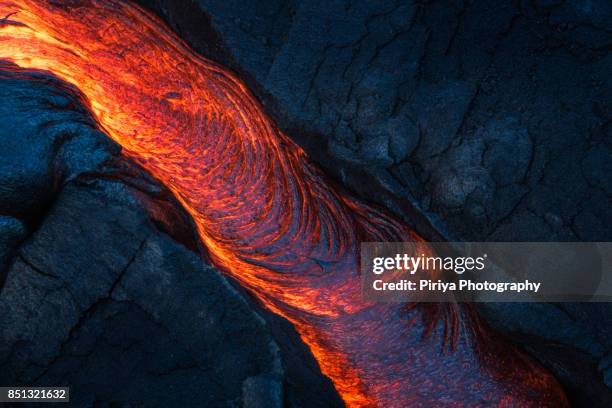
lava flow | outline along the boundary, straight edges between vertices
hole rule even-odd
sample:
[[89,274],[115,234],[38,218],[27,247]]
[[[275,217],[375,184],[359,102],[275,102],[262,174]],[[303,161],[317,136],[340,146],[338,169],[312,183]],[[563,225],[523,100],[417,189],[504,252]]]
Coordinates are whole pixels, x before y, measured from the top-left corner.
[[410,241],[426,251],[425,244],[410,229],[387,214],[335,190],[301,150],[276,127],[244,84],[224,67],[196,55],[157,19],[135,5],[116,0],[0,0],[0,59],[14,64],[18,69],[47,71],[81,89],[100,127],[131,157],[170,189],[192,217],[213,263],[254,295],[266,308],[290,320],[348,406],[563,406],[568,403],[556,380],[528,357],[488,332],[471,310],[459,305],[430,305],[370,304],[360,299],[359,246],[362,241]]

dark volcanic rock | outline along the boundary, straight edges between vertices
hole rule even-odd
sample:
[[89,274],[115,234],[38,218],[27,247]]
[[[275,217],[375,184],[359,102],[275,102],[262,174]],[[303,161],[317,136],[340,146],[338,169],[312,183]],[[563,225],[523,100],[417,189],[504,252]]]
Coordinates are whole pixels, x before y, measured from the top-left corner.
[[106,406],[323,407],[342,405],[329,380],[323,377],[309,352],[288,323],[265,312],[190,249],[198,249],[189,220],[164,189],[118,155],[120,149],[98,130],[76,94],[51,77],[24,73],[0,75],[0,143],[0,212],[2,285],[0,295],[0,385],[71,386],[72,407]]
[[[239,71],[283,129],[309,151],[312,157],[346,185],[368,199],[384,204],[416,224],[423,217],[448,239],[476,240],[533,239],[607,240],[611,238],[612,209],[596,203],[610,203],[611,126],[612,87],[608,79],[612,66],[611,6],[608,0],[543,2],[472,1],[468,2],[356,1],[255,1],[251,2],[199,0],[183,7],[165,0],[139,0],[157,12],[181,34],[187,26],[200,34],[214,30],[219,34],[204,42],[188,32],[186,37],[198,51]],[[376,186],[375,191],[359,188],[365,172]],[[202,18],[199,25],[193,23],[193,6],[198,3]]]
[[[244,78],[282,128],[309,152],[310,156],[345,186],[368,200],[382,204],[405,218],[429,239],[521,241],[560,240],[608,241],[612,239],[611,173],[612,153],[612,53],[612,6],[609,0],[521,1],[354,1],[348,0],[274,1],[195,1],[183,6],[169,0],[138,0],[156,12],[205,55],[233,68]],[[610,380],[609,342],[596,326],[612,327],[612,323],[600,319],[610,311],[603,305],[595,315],[588,305],[530,305],[511,305],[487,314],[496,327],[518,339],[529,337],[529,349],[561,378],[579,403],[597,404],[608,397]],[[188,31],[204,33],[214,31],[218,34],[205,41]],[[587,347],[576,342],[597,337],[597,346]],[[195,24],[194,7],[204,17]],[[569,364],[554,364],[555,359]]]
[[[0,381],[4,384],[71,384],[75,406],[88,406],[96,402],[119,402],[163,406],[175,405],[226,406],[238,405],[242,397],[241,391],[253,378],[266,378],[276,399],[282,399],[283,369],[277,345],[271,337],[264,320],[256,314],[242,297],[213,269],[204,265],[201,259],[153,228],[142,209],[132,203],[129,192],[119,185],[107,185],[109,194],[94,188],[65,187],[39,229],[19,250],[0,297],[0,311],[2,332],[0,360],[4,362]],[[260,392],[244,398],[273,398]]]

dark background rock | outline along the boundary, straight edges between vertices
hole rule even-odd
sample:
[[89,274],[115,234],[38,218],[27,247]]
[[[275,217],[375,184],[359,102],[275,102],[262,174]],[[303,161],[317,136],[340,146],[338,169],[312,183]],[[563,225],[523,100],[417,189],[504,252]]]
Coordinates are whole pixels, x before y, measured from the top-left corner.
[[[612,7],[608,0],[541,2],[515,1],[336,1],[222,1],[198,0],[183,7],[166,0],[141,0],[137,1],[156,12],[203,54],[233,68],[247,81],[282,128],[311,153],[311,157],[344,184],[369,200],[386,205],[418,225],[418,217],[425,217],[446,239],[492,240],[607,240],[611,234],[610,186],[612,93],[609,74],[612,69]],[[378,185],[376,194],[358,188],[365,168]],[[206,17],[194,22],[194,3]],[[217,31],[215,38],[203,40],[198,33]],[[450,178],[460,191],[447,191]]]
[[[251,87],[283,130],[306,150],[338,183],[369,201],[386,206],[412,224],[425,238],[474,241],[608,241],[612,239],[611,181],[612,177],[612,82],[612,4],[608,0],[512,1],[359,1],[343,0],[275,1],[197,0],[184,8],[166,0],[138,0],[163,18],[201,53],[234,69]],[[577,404],[609,406],[612,343],[604,332],[611,327],[609,305],[499,305],[490,304],[482,308],[492,325],[519,341],[562,379]],[[217,31],[214,40],[202,42],[193,32]],[[206,16],[197,24],[192,16],[194,5]]]
[[262,310],[248,296],[202,260],[190,221],[166,190],[120,156],[118,147],[94,127],[77,94],[49,76],[23,74],[0,77],[0,122],[7,124],[0,129],[1,238],[0,249],[3,277],[0,295],[0,385],[71,386],[71,407],[138,406],[277,407],[343,406],[329,380],[323,377],[308,349],[301,342],[290,324]]

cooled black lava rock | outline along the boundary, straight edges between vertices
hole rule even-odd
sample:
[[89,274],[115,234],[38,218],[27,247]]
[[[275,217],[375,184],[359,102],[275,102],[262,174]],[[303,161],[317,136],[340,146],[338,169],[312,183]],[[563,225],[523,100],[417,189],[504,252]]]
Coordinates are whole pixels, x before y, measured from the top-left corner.
[[[316,0],[302,1],[258,0],[245,3],[239,0],[178,2],[167,0],[137,0],[163,18],[197,50],[239,72],[287,134],[307,150],[310,156],[346,187],[370,201],[380,203],[414,224],[419,232],[429,239],[520,241],[612,240],[612,82],[612,4],[609,0],[523,1],[409,1]],[[492,305],[486,311],[492,325],[523,342],[562,379],[577,402],[603,403],[609,398],[612,373],[610,337],[601,333],[612,327],[608,305],[510,305],[498,308]]]
[[[311,153],[311,157],[353,190],[388,207],[417,224],[422,216],[448,239],[475,240],[608,240],[612,238],[611,173],[612,153],[611,128],[612,85],[608,79],[612,68],[612,6],[608,0],[523,2],[493,1],[378,1],[342,0],[278,1],[200,0],[183,4],[165,0],[137,0],[160,15],[201,53],[239,71],[283,129]],[[363,189],[364,171],[377,189]],[[202,38],[212,30],[216,35]]]
[[289,324],[257,307],[248,297],[202,260],[190,221],[163,188],[119,155],[119,148],[97,129],[76,93],[52,77],[24,73],[0,74],[0,225],[0,258],[3,277],[0,293],[0,385],[70,386],[72,407],[135,406],[278,407],[343,406],[329,380],[322,376],[310,353]]

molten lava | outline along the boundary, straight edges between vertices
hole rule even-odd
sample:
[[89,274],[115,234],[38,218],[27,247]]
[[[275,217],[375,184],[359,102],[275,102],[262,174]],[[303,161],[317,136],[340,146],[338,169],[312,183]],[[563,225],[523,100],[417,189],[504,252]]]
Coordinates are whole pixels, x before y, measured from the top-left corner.
[[404,407],[409,406],[561,406],[567,404],[563,392],[551,375],[517,350],[488,333],[469,309],[458,305],[431,305],[369,304],[360,298],[359,247],[361,241],[412,241],[419,251],[427,249],[415,233],[392,217],[333,189],[319,170],[310,163],[305,153],[277,128],[245,85],[228,70],[195,54],[157,19],[134,5],[119,0],[0,0],[0,58],[23,69],[47,71],[81,89],[100,127],[131,157],[171,190],[193,218],[202,241],[216,266],[230,275],[272,311],[290,320],[348,406]]

